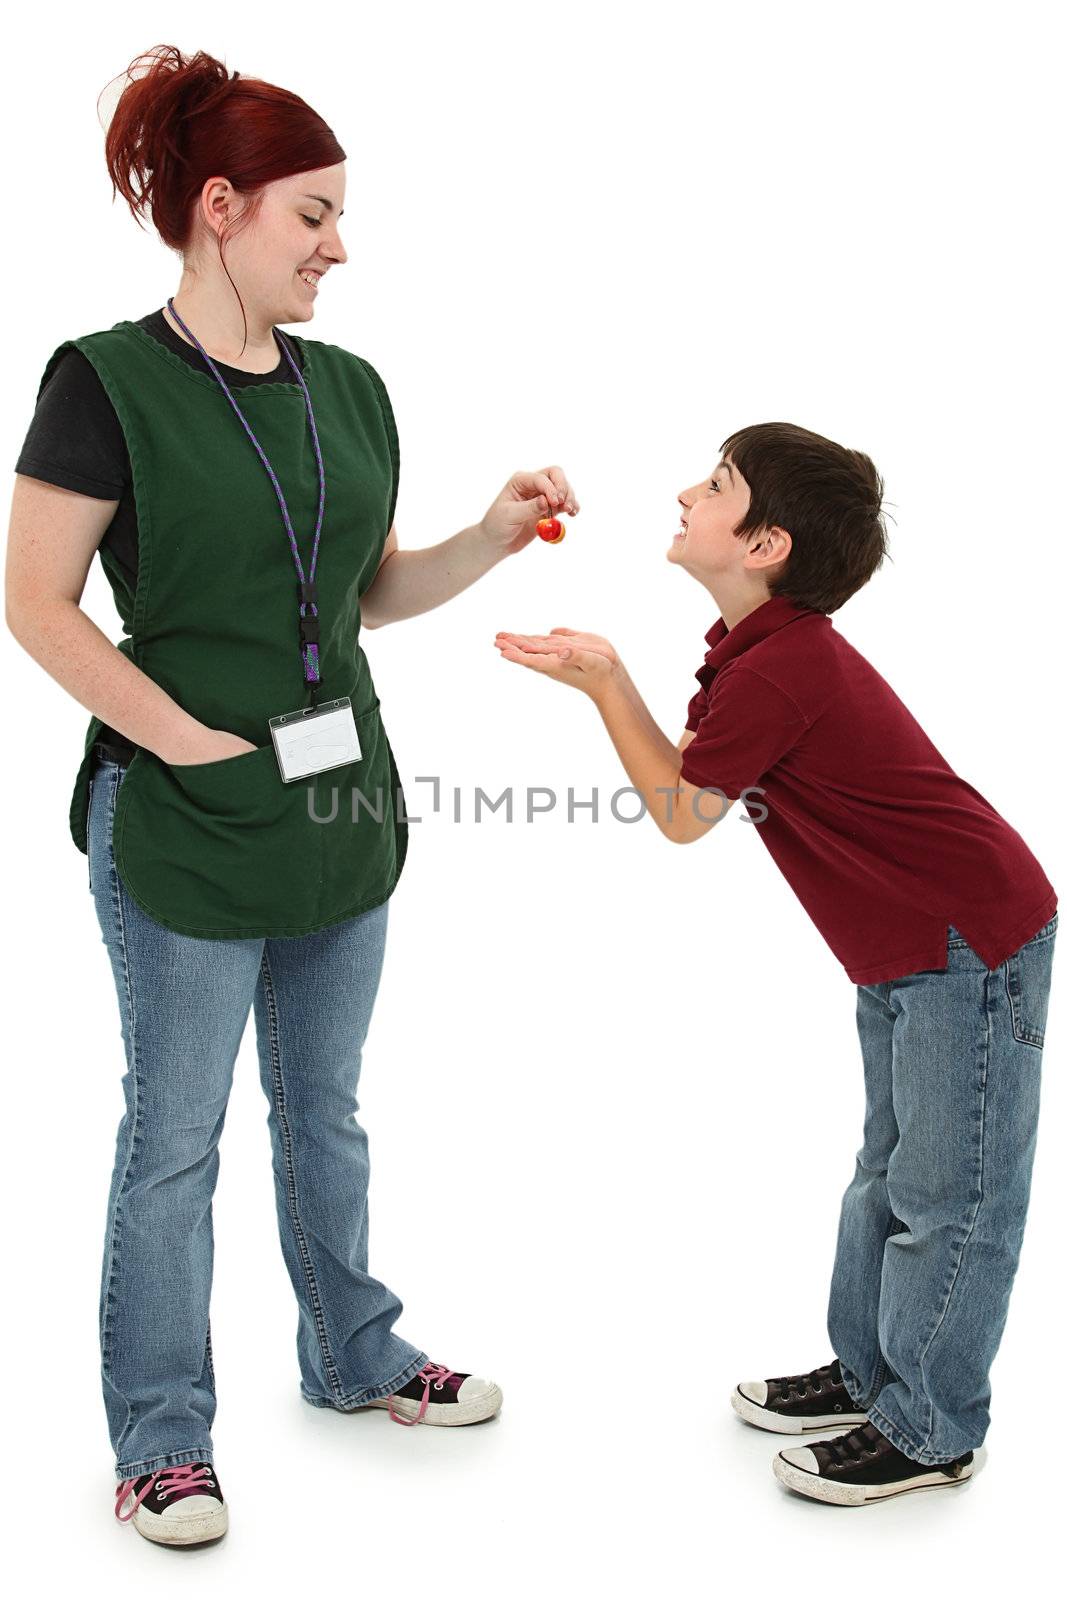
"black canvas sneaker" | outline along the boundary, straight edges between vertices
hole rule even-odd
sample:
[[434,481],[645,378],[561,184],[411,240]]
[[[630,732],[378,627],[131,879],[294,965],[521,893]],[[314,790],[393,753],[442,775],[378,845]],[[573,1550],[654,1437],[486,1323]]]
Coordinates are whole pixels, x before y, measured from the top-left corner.
[[778,1452],[773,1462],[774,1475],[787,1487],[809,1497],[835,1504],[857,1505],[916,1489],[950,1486],[967,1480],[973,1471],[973,1450],[948,1463],[930,1465],[920,1463],[901,1452],[869,1422],[832,1439]]
[[422,1422],[439,1425],[455,1426],[484,1421],[496,1414],[502,1406],[502,1390],[492,1381],[453,1371],[440,1364],[428,1363],[416,1376],[393,1394],[370,1402],[371,1407],[388,1409],[393,1420],[409,1426]]
[[[217,1475],[209,1462],[197,1462],[161,1468],[154,1473],[123,1480],[116,1485],[115,1515],[120,1522],[130,1522],[149,1540],[170,1545],[190,1545],[211,1542],[221,1537],[228,1528],[228,1514]],[[131,1508],[124,1512],[123,1507],[133,1493]]]
[[842,1380],[839,1360],[835,1357],[833,1361],[806,1374],[744,1382],[737,1385],[731,1397],[732,1407],[743,1420],[770,1431],[785,1433],[801,1433],[862,1423],[867,1420],[865,1412],[857,1408]]

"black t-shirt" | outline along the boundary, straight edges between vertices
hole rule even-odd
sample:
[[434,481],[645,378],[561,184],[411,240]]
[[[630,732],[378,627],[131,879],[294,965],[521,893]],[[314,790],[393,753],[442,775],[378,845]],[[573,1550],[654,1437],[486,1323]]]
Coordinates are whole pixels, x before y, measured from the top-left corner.
[[[64,352],[42,390],[14,471],[96,498],[119,501],[102,541],[126,576],[132,594],[135,590],[138,566],[138,528],[129,455],[120,421],[94,367],[81,351],[73,347]],[[139,326],[200,371],[210,371],[201,353],[172,328],[161,309],[139,319]],[[246,372],[217,361],[216,365],[229,387],[293,380],[292,368],[284,351],[275,370],[263,373]],[[130,755],[136,747],[114,729],[105,728],[101,737]],[[300,369],[303,358],[295,341],[287,342]]]

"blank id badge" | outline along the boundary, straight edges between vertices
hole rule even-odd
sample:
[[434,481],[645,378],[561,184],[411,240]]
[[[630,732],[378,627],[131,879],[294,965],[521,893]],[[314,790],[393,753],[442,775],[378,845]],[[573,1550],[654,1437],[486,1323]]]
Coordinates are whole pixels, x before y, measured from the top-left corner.
[[362,753],[355,725],[350,698],[343,697],[312,708],[306,708],[268,719],[283,782],[290,782],[360,760]]

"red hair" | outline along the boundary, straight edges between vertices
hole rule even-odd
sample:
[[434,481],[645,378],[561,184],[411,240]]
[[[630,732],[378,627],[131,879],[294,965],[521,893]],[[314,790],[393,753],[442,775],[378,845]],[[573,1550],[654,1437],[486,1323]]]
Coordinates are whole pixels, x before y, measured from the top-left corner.
[[[335,165],[346,157],[330,127],[299,96],[261,80],[229,73],[224,64],[202,50],[186,59],[175,46],[160,45],[135,58],[126,71],[127,79],[106,130],[105,156],[115,195],[121,193],[139,224],[150,206],[152,222],[164,244],[179,252],[186,250],[194,234],[196,204],[207,179],[224,175],[248,201],[244,214],[217,234],[221,262],[224,240],[253,221],[261,205],[260,192],[267,184],[298,173]],[[148,61],[148,69],[134,76],[134,69]]]

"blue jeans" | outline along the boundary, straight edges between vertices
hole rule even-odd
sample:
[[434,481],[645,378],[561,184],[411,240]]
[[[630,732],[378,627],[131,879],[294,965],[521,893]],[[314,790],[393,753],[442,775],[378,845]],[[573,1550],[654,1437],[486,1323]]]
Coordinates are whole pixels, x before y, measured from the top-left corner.
[[954,927],[948,929],[948,969],[920,971],[889,982],[857,986],[857,1019],[865,1072],[866,1106],[863,1144],[842,1205],[828,1312],[828,1331],[848,1392],[881,1433],[909,1457],[926,1464],[945,1462],[981,1445],[989,1424],[989,1371],[1001,1339],[1022,1243],[1037,1135],[1041,1066],[1058,912],[1029,941],[996,968],[990,970]]
[[97,759],[90,788],[89,881],[117,989],[127,1067],[109,1198],[99,1306],[103,1394],[119,1480],[185,1462],[214,1460],[210,1428],[217,1408],[208,1313],[213,1261],[212,1199],[234,1062],[253,1005],[262,1084],[266,1094],[281,1247],[299,1307],[296,1342],[301,1394],[312,1405],[350,1410],[393,1392],[417,1373],[428,1358],[390,1331],[402,1308],[397,1297],[367,1272],[368,1141],[355,1116],[361,1057],[383,966],[388,902],[317,933],[291,938],[207,940],[172,932],[140,910],[116,872],[112,848],[115,802],[126,768]]

